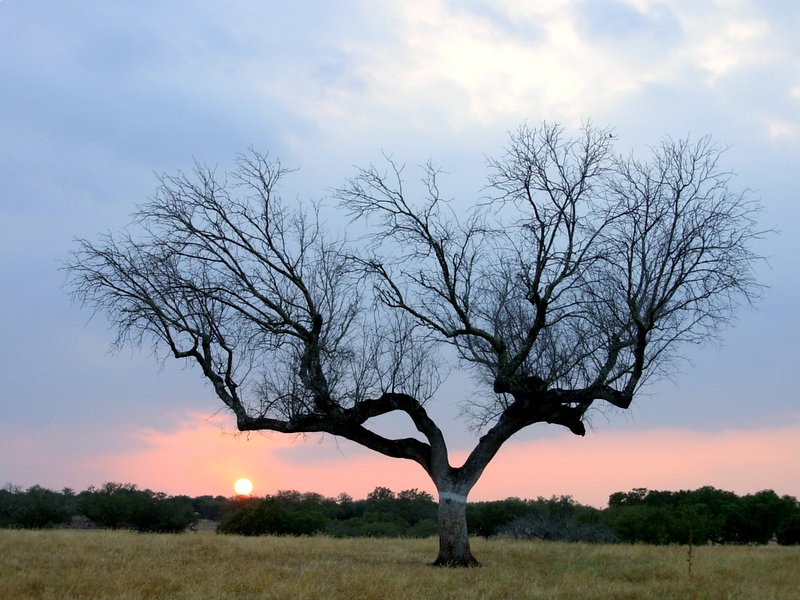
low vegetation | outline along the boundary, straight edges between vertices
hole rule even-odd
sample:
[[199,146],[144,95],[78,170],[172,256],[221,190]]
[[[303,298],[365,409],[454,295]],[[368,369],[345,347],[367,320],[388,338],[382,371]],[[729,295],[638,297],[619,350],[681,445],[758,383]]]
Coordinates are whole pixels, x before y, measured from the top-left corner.
[[200,518],[219,518],[219,508],[226,500],[223,496],[215,499],[205,496],[193,499],[186,496],[171,497],[164,493],[138,489],[134,484],[107,483],[98,488],[92,487],[77,494],[68,488],[58,492],[35,486],[25,490],[10,485],[0,491],[0,527],[13,528],[46,528],[70,524],[77,519],[81,525],[113,529],[129,529],[144,532],[178,533],[194,527]]
[[[25,490],[9,487],[0,491],[0,528],[45,528],[66,525],[170,533],[194,529],[201,519],[221,533],[245,535],[326,535],[330,537],[395,537],[422,538],[437,535],[437,504],[429,493],[415,489],[396,492],[381,486],[359,501],[344,493],[333,499],[318,494],[284,491],[264,497],[168,496],[128,484],[109,483],[77,493],[67,490],[56,492],[35,486]],[[765,544],[774,540],[783,545],[800,544],[800,503],[792,496],[779,496],[771,490],[741,496],[709,486],[695,490],[674,492],[639,489],[612,494],[605,510],[583,505],[566,496],[528,500],[513,498],[498,501],[469,503],[466,511],[470,535],[476,536],[600,543],[620,542],[629,543],[702,545],[707,544]]]
[[706,546],[693,549],[691,556],[684,546],[611,545],[476,538],[472,542],[485,566],[474,569],[436,569],[425,565],[435,553],[436,539],[386,539],[274,536],[251,537],[194,533],[178,535],[140,534],[125,531],[5,530],[0,531],[0,598],[60,600],[70,598],[169,599],[351,598],[361,600],[393,598],[479,599],[542,598],[552,599],[719,598],[739,599],[768,598],[775,600],[796,598],[800,583],[800,548],[774,546]]

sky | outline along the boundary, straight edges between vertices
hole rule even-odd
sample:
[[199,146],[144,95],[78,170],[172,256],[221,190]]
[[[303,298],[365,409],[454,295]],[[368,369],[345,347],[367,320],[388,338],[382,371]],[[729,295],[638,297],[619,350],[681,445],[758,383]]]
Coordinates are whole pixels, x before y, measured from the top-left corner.
[[[435,491],[418,465],[381,456],[331,436],[241,435],[197,370],[154,356],[149,347],[109,351],[115,336],[102,315],[93,317],[70,299],[62,267],[78,239],[123,229],[136,206],[154,195],[158,174],[191,169],[195,160],[224,169],[251,146],[298,170],[284,183],[284,196],[323,201],[361,167],[387,153],[411,168],[432,159],[448,173],[441,183],[447,194],[467,206],[481,195],[488,156],[501,154],[509,132],[522,123],[559,122],[572,132],[587,120],[614,128],[618,153],[643,153],[666,137],[710,135],[725,148],[724,167],[736,174],[733,185],[763,203],[762,227],[777,230],[756,248],[767,259],[756,266],[764,295],[713,343],[681,349],[685,360],[672,375],[644,387],[629,411],[596,410],[583,439],[557,427],[538,425],[518,434],[501,450],[471,494],[471,500],[564,495],[602,507],[611,493],[638,487],[678,490],[710,485],[744,494],[766,489],[800,497],[800,402],[793,382],[797,365],[800,227],[796,181],[800,159],[800,6],[793,0],[435,0],[311,2],[245,1],[119,2],[0,0],[0,484],[81,489],[113,480],[174,494],[232,494],[235,479],[249,476],[259,495],[290,489],[363,497],[376,486]],[[460,420],[458,406],[473,386],[467,374],[453,373],[430,406],[445,431],[456,465],[477,440]],[[407,423],[391,419],[374,426],[399,435]]]

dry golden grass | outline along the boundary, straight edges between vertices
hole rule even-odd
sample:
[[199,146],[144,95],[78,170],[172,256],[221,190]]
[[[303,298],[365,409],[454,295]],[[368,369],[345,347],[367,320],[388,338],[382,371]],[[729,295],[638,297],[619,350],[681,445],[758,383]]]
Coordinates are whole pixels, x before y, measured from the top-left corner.
[[102,531],[24,531],[0,530],[0,599],[84,599],[97,598],[150,599],[351,598],[355,600],[395,598],[480,599],[533,598],[562,599],[690,598],[763,599],[795,599],[800,597],[800,548],[766,547],[701,547],[693,549],[693,577],[688,576],[686,547],[621,546],[474,540],[472,549],[485,566],[478,569],[443,569],[426,566],[436,555],[436,540],[415,540],[243,537],[206,534],[160,535]]

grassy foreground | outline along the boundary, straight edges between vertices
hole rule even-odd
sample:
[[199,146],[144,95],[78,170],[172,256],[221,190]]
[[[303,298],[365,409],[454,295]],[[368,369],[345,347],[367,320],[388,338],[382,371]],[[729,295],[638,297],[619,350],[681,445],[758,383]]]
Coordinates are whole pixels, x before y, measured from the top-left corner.
[[436,540],[417,540],[245,537],[202,534],[164,535],[103,531],[82,532],[62,530],[39,531],[0,530],[0,598],[248,599],[264,598],[323,599],[434,598],[438,599],[575,598],[675,598],[782,599],[797,598],[800,587],[800,547],[695,547],[692,552],[692,577],[688,576],[687,547],[615,546],[475,539],[472,550],[485,566],[478,569],[442,569],[426,566],[436,555]]

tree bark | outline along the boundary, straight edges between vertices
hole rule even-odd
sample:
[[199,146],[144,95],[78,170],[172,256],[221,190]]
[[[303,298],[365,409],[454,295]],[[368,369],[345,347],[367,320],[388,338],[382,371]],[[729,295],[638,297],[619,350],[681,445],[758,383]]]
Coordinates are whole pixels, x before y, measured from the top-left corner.
[[466,515],[467,495],[449,491],[439,491],[438,523],[439,543],[439,553],[437,559],[431,564],[435,566],[458,567],[473,567],[480,566],[479,562],[475,559],[470,550],[468,535]]

